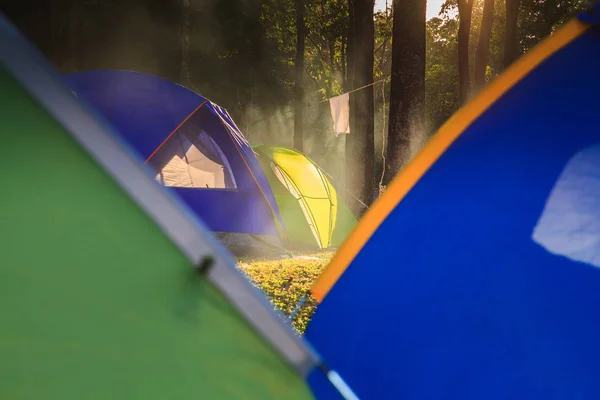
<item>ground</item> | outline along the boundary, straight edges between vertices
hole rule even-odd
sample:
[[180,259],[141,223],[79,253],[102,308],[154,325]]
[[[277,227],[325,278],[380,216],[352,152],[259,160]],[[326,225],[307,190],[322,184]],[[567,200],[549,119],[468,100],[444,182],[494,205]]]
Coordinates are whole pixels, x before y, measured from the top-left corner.
[[[305,254],[299,255],[295,254],[293,258],[282,258],[273,260],[247,259],[239,259],[238,266],[255,286],[261,289],[269,298],[276,309],[289,317],[300,301],[308,292],[313,283],[320,275],[333,256],[335,252],[329,251],[315,254]],[[316,303],[313,298],[309,296],[301,309],[293,319],[292,325],[299,333],[303,333],[316,308]]]

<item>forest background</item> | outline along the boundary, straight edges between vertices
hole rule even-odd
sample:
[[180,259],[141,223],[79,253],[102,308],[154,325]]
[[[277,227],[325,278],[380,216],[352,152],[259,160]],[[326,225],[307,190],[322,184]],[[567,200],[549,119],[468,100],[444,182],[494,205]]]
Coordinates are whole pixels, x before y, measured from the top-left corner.
[[[359,216],[395,174],[441,125],[463,104],[514,61],[585,6],[584,0],[432,0],[376,0],[34,0],[30,2],[0,0],[0,10],[14,22],[63,73],[94,69],[128,69],[158,75],[184,85],[226,108],[251,143],[291,146],[303,151],[329,173]],[[335,136],[327,99],[352,90],[351,101],[351,134]]]

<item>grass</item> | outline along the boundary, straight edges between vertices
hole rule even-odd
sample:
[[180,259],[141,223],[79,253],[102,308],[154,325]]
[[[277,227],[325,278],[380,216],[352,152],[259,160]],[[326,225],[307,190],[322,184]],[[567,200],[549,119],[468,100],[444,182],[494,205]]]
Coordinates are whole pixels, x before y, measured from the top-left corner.
[[[286,258],[273,260],[243,259],[238,260],[238,266],[254,285],[263,291],[271,301],[275,308],[289,317],[300,301],[308,292],[313,283],[320,275],[333,256],[335,252],[330,251],[314,254],[307,254],[297,255],[293,258]],[[292,326],[301,334],[305,331],[307,325],[316,309],[316,302],[310,295],[301,310],[297,313],[292,322]]]

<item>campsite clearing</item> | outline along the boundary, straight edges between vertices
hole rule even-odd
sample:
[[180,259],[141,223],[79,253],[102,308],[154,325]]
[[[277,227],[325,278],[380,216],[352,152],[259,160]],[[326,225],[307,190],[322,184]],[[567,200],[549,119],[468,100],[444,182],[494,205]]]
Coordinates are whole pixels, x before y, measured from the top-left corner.
[[[259,259],[239,258],[238,266],[256,287],[262,290],[268,297],[276,309],[289,316],[332,258],[335,252],[330,250],[312,254],[296,254],[293,258],[265,259]],[[315,310],[316,302],[310,297],[292,321],[293,326],[299,333],[303,333]]]

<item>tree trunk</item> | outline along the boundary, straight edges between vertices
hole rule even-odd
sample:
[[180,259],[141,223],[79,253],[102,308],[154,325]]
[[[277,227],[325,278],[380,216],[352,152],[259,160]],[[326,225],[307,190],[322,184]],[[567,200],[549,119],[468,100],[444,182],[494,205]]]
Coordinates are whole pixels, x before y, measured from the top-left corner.
[[384,70],[385,60],[385,54],[387,50],[388,38],[385,38],[381,46],[381,56],[378,67],[378,69],[383,75]]
[[189,63],[190,61],[190,0],[181,0],[181,62],[180,81],[183,86],[191,88],[191,83]]
[[483,13],[482,21],[476,53],[474,76],[474,92],[477,93],[486,85],[485,77],[488,63],[489,49],[494,17],[494,0],[484,0]]
[[512,64],[518,57],[517,36],[517,32],[518,12],[520,4],[520,0],[506,0],[506,25],[505,32],[504,55],[504,68],[506,68]]
[[425,101],[426,4],[426,0],[412,0],[408,1],[394,0],[392,5],[393,9],[392,54],[392,71],[390,99],[388,141],[387,142],[386,173],[384,180],[386,184],[390,182],[411,157],[415,142],[419,143],[424,139]]
[[[348,184],[348,190],[360,199],[361,203],[370,204],[373,198],[374,190],[374,95],[372,86],[364,87],[373,83],[374,45],[374,22],[373,18],[374,6],[374,0],[350,0],[350,8],[352,32],[352,54],[348,56],[352,66],[352,85],[354,89],[362,88],[352,94],[350,103],[351,127],[351,131],[347,138],[346,147],[346,180]],[[361,215],[366,209],[358,202],[352,202],[351,206],[357,215]]]
[[[345,92],[351,91],[354,87],[353,88],[354,72],[354,63],[355,55],[354,57],[355,39],[355,8],[354,4],[355,0],[348,0],[349,8],[349,15],[347,36],[346,57],[346,62],[347,66],[346,71],[346,86],[344,89]],[[350,94],[350,97],[353,98],[353,94]]]
[[459,78],[459,101],[462,106],[468,101],[470,94],[469,52],[469,40],[472,14],[473,0],[458,0],[459,18],[458,45],[458,56]]
[[[345,139],[345,162],[344,166],[345,184],[345,188],[344,193],[346,202],[353,211],[356,210],[354,194],[353,190],[355,166],[352,156],[354,147],[355,129],[353,109],[354,93],[349,93],[349,104],[350,108],[349,119],[350,134],[344,135]],[[348,0],[348,24],[347,35],[346,58],[346,79],[344,88],[344,92],[349,92],[353,89],[354,69],[354,39],[355,35],[354,30],[356,23],[354,19],[355,13],[355,7],[354,0]]]
[[305,26],[304,13],[305,7],[304,0],[296,0],[296,18],[297,40],[296,50],[295,69],[294,105],[294,148],[299,151],[303,151],[303,100],[304,94],[303,85],[304,65],[305,43]]
[[346,88],[348,79],[347,75],[346,54],[346,35],[342,35],[341,38],[341,71],[343,84],[343,88]]
[[[329,39],[328,42],[329,59],[330,77],[335,76],[335,39]],[[329,78],[327,86],[327,98],[333,96],[333,86],[334,80]]]

